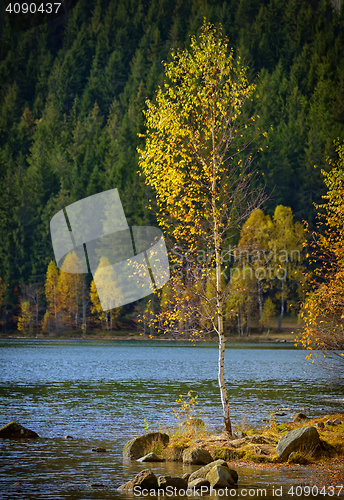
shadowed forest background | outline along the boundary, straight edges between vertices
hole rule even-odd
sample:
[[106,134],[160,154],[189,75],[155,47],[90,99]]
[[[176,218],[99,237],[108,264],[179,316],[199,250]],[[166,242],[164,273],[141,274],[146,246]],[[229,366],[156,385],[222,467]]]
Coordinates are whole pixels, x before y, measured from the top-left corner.
[[[313,203],[320,203],[326,189],[320,170],[330,170],[327,157],[335,161],[337,157],[333,141],[344,139],[344,10],[340,1],[272,0],[193,1],[189,0],[105,1],[80,0],[69,16],[27,31],[12,33],[8,18],[2,18],[0,53],[0,279],[1,328],[3,332],[11,332],[18,327],[25,333],[60,333],[64,330],[79,331],[86,328],[119,329],[136,329],[139,316],[147,306],[146,299],[104,314],[100,309],[90,276],[82,277],[76,285],[75,276],[59,273],[51,262],[54,258],[48,225],[52,216],[66,206],[85,197],[113,188],[118,189],[129,225],[155,225],[154,213],[146,208],[152,193],[138,174],[138,146],[143,148],[144,116],[146,98],[153,99],[156,88],[163,83],[163,60],[169,61],[170,49],[189,48],[190,34],[198,34],[205,16],[210,23],[221,24],[230,44],[249,65],[249,78],[257,84],[256,95],[246,108],[247,115],[259,115],[256,126],[269,132],[262,151],[256,157],[254,165],[269,196],[257,225],[264,224],[269,216],[277,227],[276,206],[289,220],[291,241],[304,219],[314,228],[316,212]],[[280,291],[275,282],[263,290],[266,317],[279,309]],[[288,287],[287,309],[296,314],[303,291],[298,288],[298,276]],[[59,327],[51,320],[54,308],[59,307]],[[53,299],[49,295],[49,286],[60,294]],[[257,314],[259,296],[250,314]],[[239,323],[238,333],[250,332]],[[237,325],[229,322],[227,326],[236,331]],[[293,240],[294,249],[301,244]]]

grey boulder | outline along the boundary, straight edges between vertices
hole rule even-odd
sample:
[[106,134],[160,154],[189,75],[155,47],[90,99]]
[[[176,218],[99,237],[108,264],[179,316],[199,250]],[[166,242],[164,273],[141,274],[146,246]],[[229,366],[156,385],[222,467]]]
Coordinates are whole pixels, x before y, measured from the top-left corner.
[[236,471],[232,469],[229,469],[227,464],[224,460],[220,459],[217,460],[212,462],[199,469],[190,475],[189,480],[189,487],[191,482],[192,482],[196,479],[201,478],[206,479],[207,474],[209,473],[211,469],[217,466],[222,466],[227,468],[235,484],[238,480],[238,475]]
[[213,461],[212,457],[208,451],[200,448],[192,448],[184,450],[182,458],[183,458],[183,463],[187,464],[200,465],[207,464]]
[[310,450],[315,448],[320,445],[320,438],[316,428],[309,426],[293,430],[282,436],[277,445],[276,450],[277,456],[282,460],[287,459],[292,452],[297,451],[301,449],[305,449]]
[[235,487],[235,483],[230,472],[228,468],[220,465],[216,465],[210,470],[206,476],[206,478],[209,482],[212,488],[218,488]]
[[134,490],[134,487],[138,487],[140,489],[148,489],[148,490],[152,489],[156,490],[158,487],[158,482],[157,478],[153,472],[149,469],[145,469],[135,476],[133,479],[122,485],[117,489],[122,490],[130,491]]
[[160,442],[163,446],[167,446],[169,442],[169,437],[167,434],[159,432],[153,432],[134,438],[126,443],[123,449],[123,458],[128,459],[135,460],[146,455],[147,449],[148,447],[156,442]]
[[180,477],[173,477],[165,475],[158,477],[158,488],[165,489],[168,487],[176,488],[178,490],[182,490],[180,489],[186,490],[188,486],[187,480]]

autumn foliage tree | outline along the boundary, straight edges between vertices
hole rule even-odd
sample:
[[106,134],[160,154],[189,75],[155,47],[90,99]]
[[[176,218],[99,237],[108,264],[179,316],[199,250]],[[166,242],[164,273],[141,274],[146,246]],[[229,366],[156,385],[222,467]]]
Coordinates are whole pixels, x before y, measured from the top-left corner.
[[336,149],[339,158],[336,162],[328,160],[332,168],[329,172],[322,171],[327,189],[327,194],[323,197],[326,202],[321,205],[316,205],[319,218],[319,232],[312,234],[315,238],[312,248],[313,263],[321,264],[315,269],[315,278],[313,282],[313,291],[309,293],[302,312],[302,317],[304,321],[304,328],[297,341],[310,351],[307,357],[311,359],[313,350],[320,350],[329,355],[334,356],[344,362],[344,223],[344,145],[336,141]]
[[[252,188],[252,174],[250,170],[253,152],[245,153],[250,140],[247,133],[255,118],[249,119],[243,112],[243,107],[254,91],[254,85],[248,82],[245,68],[228,47],[227,41],[221,38],[221,30],[204,22],[199,38],[192,36],[190,50],[171,52],[172,61],[165,64],[166,83],[157,90],[155,102],[147,100],[145,150],[139,149],[141,170],[145,175],[146,182],[155,191],[157,203],[157,220],[170,239],[170,245],[175,251],[171,253],[171,266],[173,271],[169,286],[172,291],[169,303],[156,319],[161,331],[177,332],[194,336],[210,332],[216,332],[219,345],[218,379],[222,404],[225,430],[228,437],[232,436],[230,412],[224,374],[225,340],[223,322],[225,295],[230,291],[223,288],[222,273],[225,267],[225,256],[228,240],[238,230],[243,222],[262,200],[262,194]],[[195,256],[198,251],[203,251],[203,258],[197,260]]]
[[[305,270],[302,253],[305,234],[303,224],[294,220],[294,216],[290,207],[279,205],[275,208],[272,218],[260,209],[253,212],[242,227],[238,248],[239,259],[235,264],[239,269],[246,280],[245,288],[249,288],[249,283],[254,283],[253,289],[257,298],[259,321],[261,328],[263,324],[262,320],[264,303],[263,298],[263,293],[269,290],[275,292],[275,298],[280,302],[280,312],[278,322],[278,330],[281,330],[282,322],[286,308],[286,303],[292,293],[297,296],[302,283]],[[249,266],[249,272],[244,271],[244,266]],[[237,276],[232,272],[233,282]]]
[[100,285],[103,295],[109,298],[117,300],[117,304],[123,302],[123,295],[119,281],[111,268],[109,260],[104,256],[102,256],[91,283],[90,289],[91,311],[95,320],[101,322],[102,330],[105,326],[106,330],[112,330],[116,326],[115,321],[118,317],[120,313],[120,307],[104,310],[100,300],[95,281]]
[[[82,267],[79,259],[75,252],[70,252],[66,257],[60,272],[55,262],[51,260],[47,270],[45,286],[45,293],[47,301],[47,309],[43,319],[43,330],[58,333],[65,330],[72,329],[85,331],[86,327],[86,314],[88,298],[88,290],[85,281],[85,277],[82,273]],[[70,273],[64,272],[63,268],[73,268],[80,273]]]
[[50,331],[55,330],[56,333],[59,328],[59,311],[60,307],[59,298],[58,282],[59,276],[59,271],[56,265],[55,261],[51,261],[48,266],[46,277],[45,286],[45,292],[47,303],[47,309],[44,316],[43,321],[42,329]]

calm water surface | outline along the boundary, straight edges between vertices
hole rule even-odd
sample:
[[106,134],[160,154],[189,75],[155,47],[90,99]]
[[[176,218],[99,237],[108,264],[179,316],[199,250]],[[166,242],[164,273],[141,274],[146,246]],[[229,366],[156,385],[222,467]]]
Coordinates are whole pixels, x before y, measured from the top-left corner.
[[[115,489],[147,466],[132,462],[123,463],[121,454],[124,443],[133,436],[144,433],[143,418],[154,428],[172,427],[175,423],[172,409],[177,398],[192,389],[199,395],[199,407],[203,418],[212,429],[221,432],[221,406],[217,382],[217,346],[209,344],[176,343],[167,341],[81,341],[1,340],[0,345],[0,425],[14,420],[38,432],[42,439],[35,441],[19,441],[0,440],[0,498],[55,499],[121,498],[125,496]],[[269,417],[271,411],[284,407],[293,409],[279,421],[290,420],[290,414],[302,408],[311,416],[343,411],[344,385],[334,378],[335,374],[312,364],[304,359],[305,353],[288,345],[263,345],[235,344],[226,349],[226,377],[234,426],[239,426],[243,420],[254,425]],[[303,479],[295,475],[282,477],[280,473],[242,469],[239,473],[240,483],[236,498],[245,498],[240,495],[241,488],[267,486],[271,492],[272,485],[294,483]],[[149,465],[157,473],[168,472],[172,475],[195,470],[180,464]],[[100,454],[90,451],[95,446],[104,446],[109,452]],[[89,483],[102,483],[105,488],[94,490]],[[13,485],[18,480],[22,489],[16,489]],[[73,436],[73,440],[63,439],[66,434]]]

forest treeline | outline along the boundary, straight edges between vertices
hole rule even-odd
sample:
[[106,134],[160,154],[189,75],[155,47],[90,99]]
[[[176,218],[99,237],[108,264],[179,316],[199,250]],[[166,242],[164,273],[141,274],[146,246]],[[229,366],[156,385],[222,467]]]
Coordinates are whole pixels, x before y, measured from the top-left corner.
[[[118,188],[129,225],[155,225],[154,213],[146,208],[152,194],[138,174],[138,156],[136,148],[143,145],[144,119],[145,98],[153,99],[156,87],[163,82],[163,60],[169,60],[170,48],[188,48],[191,34],[198,34],[204,18],[215,24],[221,23],[229,43],[249,66],[249,78],[257,84],[255,95],[246,112],[260,117],[255,126],[268,133],[263,150],[255,159],[255,165],[270,197],[264,209],[269,216],[274,216],[276,206],[289,207],[296,220],[314,223],[314,202],[319,202],[326,189],[319,170],[329,168],[326,158],[336,159],[333,139],[344,139],[344,13],[342,2],[325,0],[265,0],[208,0],[142,0],[80,0],[69,16],[27,31],[12,33],[7,17],[2,18],[0,53],[0,187],[0,237],[1,321],[3,330],[16,329],[26,303],[37,312],[37,325],[52,330],[54,325],[48,322],[46,312],[51,309],[46,287],[48,266],[54,258],[48,225],[52,216],[66,206],[85,197],[113,188]],[[135,326],[140,305],[126,305],[116,312],[116,320],[121,327]],[[279,307],[282,291],[261,290],[263,303],[257,303],[249,314],[262,314],[264,300],[272,302],[264,311]],[[81,319],[92,315],[90,297],[78,311],[78,329],[82,323]],[[91,290],[91,277],[86,275],[84,289]],[[106,325],[116,321],[111,317],[96,320]],[[291,303],[298,300],[297,289],[292,287]]]

